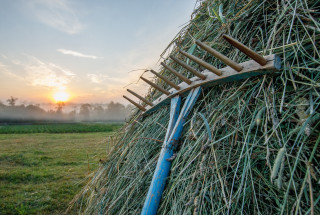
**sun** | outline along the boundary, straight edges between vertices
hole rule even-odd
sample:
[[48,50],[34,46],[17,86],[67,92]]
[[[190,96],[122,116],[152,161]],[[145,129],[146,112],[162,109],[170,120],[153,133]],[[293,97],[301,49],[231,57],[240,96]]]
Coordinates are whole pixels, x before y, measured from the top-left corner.
[[54,93],[53,97],[56,102],[64,102],[68,101],[68,100],[70,96],[67,92],[61,91]]

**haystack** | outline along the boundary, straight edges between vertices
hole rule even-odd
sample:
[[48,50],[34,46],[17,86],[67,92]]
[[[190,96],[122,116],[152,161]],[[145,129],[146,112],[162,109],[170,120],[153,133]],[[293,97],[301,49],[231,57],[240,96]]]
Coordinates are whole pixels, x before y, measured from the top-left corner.
[[[266,75],[241,81],[222,84],[203,90],[202,94],[192,111],[185,126],[176,157],[172,162],[172,168],[157,214],[320,214],[320,158],[319,149],[320,61],[319,45],[320,35],[320,1],[314,0],[245,1],[233,0],[222,1],[214,0],[197,1],[190,21],[179,33],[161,56],[165,62],[187,77],[192,75],[174,63],[167,57],[172,54],[182,60],[187,61],[184,57],[178,54],[178,50],[192,51],[194,55],[219,68],[225,65],[195,45],[195,40],[202,40],[236,62],[244,62],[249,58],[232,47],[221,38],[222,34],[229,34],[262,55],[277,54],[282,60],[282,70],[273,76]],[[86,214],[140,214],[150,185],[169,120],[169,106],[165,106],[142,119],[139,109],[134,112],[131,119],[109,144],[110,148],[107,153],[107,160],[93,176],[91,180],[75,198],[68,210]],[[162,95],[151,88],[146,98],[153,100]],[[181,81],[164,69],[160,72],[176,83]],[[155,78],[157,84],[169,89],[165,82]],[[192,61],[188,63],[199,71],[204,70]]]

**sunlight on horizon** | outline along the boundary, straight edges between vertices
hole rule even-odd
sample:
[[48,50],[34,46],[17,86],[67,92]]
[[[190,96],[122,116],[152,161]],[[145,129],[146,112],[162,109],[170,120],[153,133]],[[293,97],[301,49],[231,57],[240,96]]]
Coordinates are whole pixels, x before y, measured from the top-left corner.
[[69,93],[68,93],[64,91],[60,91],[55,93],[54,92],[53,97],[55,101],[55,102],[59,103],[57,102],[64,102],[68,101],[70,97]]

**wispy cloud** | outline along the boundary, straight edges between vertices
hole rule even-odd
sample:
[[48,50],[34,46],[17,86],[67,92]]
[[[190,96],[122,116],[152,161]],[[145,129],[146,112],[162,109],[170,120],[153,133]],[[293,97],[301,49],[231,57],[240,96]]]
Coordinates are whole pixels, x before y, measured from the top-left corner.
[[123,84],[125,83],[122,79],[109,77],[108,75],[98,74],[94,74],[90,73],[92,74],[87,74],[87,75],[92,83],[99,84],[99,83],[108,82],[109,85],[114,85]]
[[2,54],[0,54],[0,55],[3,59],[7,60],[8,58],[6,55]]
[[25,65],[24,69],[27,73],[26,80],[33,86],[40,86],[44,87],[61,89],[66,88],[67,85],[70,81],[75,75],[70,71],[66,69],[52,63],[46,63],[34,57],[33,58],[33,63],[31,64]]
[[107,75],[95,74],[89,74],[87,75],[92,83],[101,83],[107,79],[108,79],[108,76]]
[[4,64],[0,62],[0,68],[5,69],[6,69],[6,65],[4,65]]
[[[8,65],[1,62],[0,63],[0,73],[2,73],[11,77],[18,79],[21,79],[19,80],[24,79],[10,70],[10,66],[8,66]],[[5,56],[0,54],[1,57],[5,59],[9,59]]]
[[70,50],[62,49],[57,49],[58,52],[68,55],[72,55],[73,56],[85,58],[96,59],[102,59],[102,57],[98,57],[93,55],[89,55],[74,51]]
[[69,70],[68,70],[57,65],[52,63],[48,63],[48,67],[49,66],[54,69],[58,71],[60,71],[65,75],[70,76],[74,76],[75,74]]
[[75,34],[79,32],[84,29],[84,25],[80,21],[78,17],[77,11],[75,11],[67,0],[34,0],[28,2],[34,15],[36,16],[39,21],[49,26],[57,29],[63,32],[70,34]]

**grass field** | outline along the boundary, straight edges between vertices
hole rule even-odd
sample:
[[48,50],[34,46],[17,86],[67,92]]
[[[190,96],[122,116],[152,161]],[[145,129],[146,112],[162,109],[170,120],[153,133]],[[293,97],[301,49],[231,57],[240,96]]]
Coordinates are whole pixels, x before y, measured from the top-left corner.
[[121,127],[120,123],[115,124],[97,123],[67,123],[63,124],[41,124],[19,125],[7,125],[1,126],[0,124],[0,134],[8,134],[17,133],[15,134],[24,133],[74,133],[97,132],[109,132]]
[[94,170],[99,166],[98,162],[100,158],[104,158],[106,153],[106,137],[112,133],[104,132],[96,132],[94,133],[84,133],[52,134],[44,133],[22,134],[0,134],[0,214],[62,214],[67,207],[70,201],[88,179],[88,174]]

